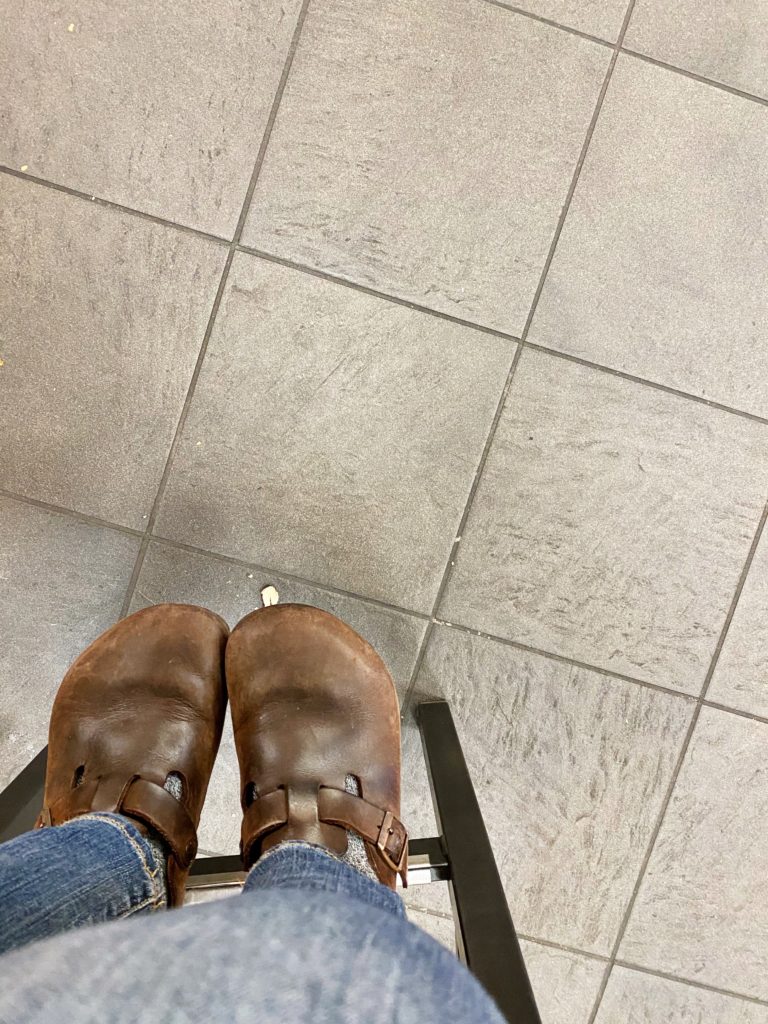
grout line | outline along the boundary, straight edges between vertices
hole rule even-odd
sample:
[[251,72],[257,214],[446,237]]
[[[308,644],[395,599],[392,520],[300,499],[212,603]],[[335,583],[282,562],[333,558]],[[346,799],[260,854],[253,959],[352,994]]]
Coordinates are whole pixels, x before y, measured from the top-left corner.
[[286,58],[246,192],[234,235],[229,245],[226,258],[206,329],[171,445],[146,528],[121,608],[120,618],[126,615],[142,568],[174,459],[189,412],[194,394],[235,254],[237,250],[280,104],[296,51],[310,0],[303,0]]
[[119,617],[123,618],[127,615],[150,542],[164,492],[170,473],[174,457],[180,443],[181,436],[188,414],[205,357],[215,321],[229,274],[234,255],[234,248],[230,247],[226,259],[197,358],[158,487],[151,509],[148,521],[126,590]]
[[768,716],[760,715],[713,701],[706,699],[702,701],[702,706],[723,712],[732,714],[746,719],[752,721],[764,724],[768,724]]
[[595,1019],[627,928],[653,853],[702,709],[710,683],[715,671],[735,612],[768,516],[768,501],[763,509],[722,628],[686,734],[647,847],[633,889],[621,920],[609,961],[587,1024],[594,1024]]
[[631,0],[617,41],[613,49],[586,134],[555,230],[554,236],[545,261],[522,334],[522,342],[526,342],[546,280],[578,183],[580,176],[613,73],[635,0]]
[[453,913],[439,911],[429,907],[423,906],[413,903],[409,901],[405,904],[406,912],[413,911],[427,915],[438,919],[445,920],[454,921]]
[[[474,628],[470,626],[432,617],[426,613],[295,574],[285,570],[214,551],[174,539],[153,535],[151,542],[176,550],[181,550],[233,566],[288,580],[301,586],[306,586],[380,608],[390,612],[469,634],[473,636],[615,680],[630,683],[668,695],[693,701],[694,696],[683,691],[611,670]],[[136,538],[144,538],[144,532],[65,507],[0,488],[0,497],[74,519],[74,520]],[[768,717],[710,700],[702,700],[703,705],[753,721],[768,724]]]
[[169,227],[215,243],[222,246],[226,246],[230,244],[229,240],[220,236],[121,204],[93,195],[72,188],[5,165],[0,165],[0,173],[31,183],[60,192],[69,196],[83,200],[98,206],[145,220],[164,227]]
[[[663,979],[682,985],[719,994],[762,1006],[768,1006],[768,1000],[687,978],[683,976],[637,964],[631,961],[616,959],[615,965],[628,970]],[[516,932],[518,939],[537,946],[569,954],[608,965],[610,961],[609,956],[582,949],[576,946],[561,943],[521,932]],[[406,909],[441,920],[454,921],[453,915],[447,912],[443,912],[415,903],[408,902]]]
[[736,96],[759,104],[768,107],[768,99],[696,73],[687,69],[673,65],[643,53],[621,46],[621,53],[638,59],[663,69]]
[[435,624],[437,611],[450,578],[457,552],[497,429],[507,397],[512,385],[523,350],[522,345],[518,345],[504,384],[470,489],[451,548],[448,558],[433,604],[431,617],[417,654],[407,689],[402,704],[401,716],[403,720],[410,710],[412,698],[418,676]]
[[297,575],[280,569],[202,548],[183,542],[169,539],[161,536],[154,535],[151,539],[153,543],[203,556],[235,567],[253,570],[268,577],[279,577],[301,585],[310,587],[379,607],[385,610],[423,621],[429,620],[429,614],[405,608],[377,598],[363,595],[328,584]]
[[768,417],[746,411],[651,380],[589,360],[582,357],[527,340],[525,332],[522,337],[442,312],[313,267],[257,249],[240,245],[238,251],[332,283],[352,290],[361,292],[464,327],[523,346],[535,351],[640,385],[646,386],[678,398],[690,401],[768,426]]
[[[759,997],[723,988],[661,970],[651,968],[625,960],[616,959],[615,964],[625,969],[670,981],[678,984],[719,994],[762,1006],[768,1006],[768,1001]],[[516,932],[518,939],[538,946],[566,953],[608,965],[610,961],[609,956],[582,949],[576,946],[561,943],[521,932]],[[407,911],[412,910],[441,920],[454,921],[453,914],[409,902],[406,906]]]
[[[450,578],[457,555],[457,551],[474,499],[518,365],[522,356],[528,334],[571,203],[602,106],[635,1],[630,0],[618,39],[614,47],[596,102],[554,233],[517,349],[503,388],[491,426],[459,525],[433,605],[432,619],[435,619]],[[420,646],[402,706],[402,718],[406,716],[410,709],[417,680],[432,634],[434,623],[430,622]]]
[[518,933],[518,938],[534,944],[564,952],[600,962],[607,962],[608,958],[606,955],[583,950],[577,947],[572,946],[536,937],[523,933]]
[[488,4],[511,12],[534,21],[590,41],[606,47],[613,48],[615,43],[586,32],[534,13],[501,0],[483,0]]
[[[663,69],[763,106],[768,106],[768,98],[738,88],[624,46],[619,46],[602,38],[522,9],[501,0],[480,0],[487,4],[586,40]],[[230,239],[176,221],[88,193],[49,179],[5,165],[0,164],[0,173],[54,190],[99,206],[143,219],[159,225],[179,230],[223,246],[230,245]],[[370,293],[441,317],[504,337],[510,336],[505,332],[496,331],[478,324],[435,311],[371,289]],[[237,247],[244,251],[283,263],[279,258],[244,247]],[[314,273],[311,268],[303,267],[284,261],[286,265]],[[319,275],[344,283],[343,279],[319,273]],[[360,290],[369,290],[361,285]]]
[[459,631],[531,654],[564,664],[570,667],[602,675],[611,679],[632,684],[667,695],[692,701],[697,699],[696,695],[668,686],[618,672],[550,651],[544,650],[522,642],[502,637],[468,626],[433,617],[433,624]]
[[[499,338],[554,357],[689,401],[757,423],[768,425],[768,417],[746,411],[599,363],[525,339],[511,333],[443,312],[304,264],[238,243],[236,251],[372,296],[493,337]],[[175,228],[219,245],[232,245],[228,241],[192,228],[96,197],[91,197],[84,193],[0,165],[0,173],[5,173],[110,208],[171,228]],[[479,0],[489,3],[493,0]]]
[[640,973],[660,978],[691,987],[708,991],[762,1006],[768,1006],[768,1000],[742,993],[722,988],[699,981],[672,974],[667,972],[650,968],[624,960],[615,960],[617,966]]
[[416,684],[427,649],[430,643],[434,627],[434,621],[430,621],[426,629],[417,653],[405,692],[401,702],[400,715],[401,723],[405,723],[408,717],[413,714],[413,703]]
[[31,497],[0,488],[0,496],[19,503],[29,505],[52,513],[64,515],[86,524],[107,529],[134,537],[143,537],[143,531],[110,522],[104,519]]
[[619,925],[618,933],[586,1024],[594,1024],[616,960],[619,947],[622,941],[654,848],[659,834],[692,738],[701,710],[701,703],[697,703],[687,730],[656,820],[628,903]]
[[[433,617],[428,614],[286,571],[161,536],[153,535],[150,542],[176,550],[181,550],[239,568],[245,568],[265,575],[285,579],[302,586],[306,586],[380,608],[384,610],[442,627],[452,629],[537,656],[612,679],[633,684],[671,696],[693,701],[696,697],[683,691],[611,670],[474,628],[470,626]],[[74,519],[83,523],[137,538],[144,538],[144,532],[62,506],[0,488],[0,497]],[[702,700],[703,706],[768,725],[768,717],[710,700]]]
[[[527,348],[647,387],[755,422],[768,425],[768,417],[743,410],[565,352],[527,340],[508,332],[449,314],[298,262],[238,243],[236,247],[238,251],[318,278],[482,333],[518,344],[523,343]],[[226,239],[153,215],[75,190],[0,164],[0,172],[84,200],[167,227],[177,229],[222,246],[232,246]],[[652,59],[629,51],[623,51],[646,60]],[[495,3],[497,0],[480,0],[480,2]],[[671,70],[679,70],[667,65],[660,65]],[[503,9],[515,10],[502,4]]]
[[[483,0],[483,2],[536,22],[605,47],[614,48],[620,53],[633,57],[701,83],[764,106],[768,106],[768,98],[750,92],[654,57],[650,55],[616,43],[603,38],[521,8],[504,0]],[[623,39],[624,31],[618,38]]]
[[729,630],[762,535],[768,518],[768,501],[764,506],[741,573],[738,580],[735,592],[726,616],[699,698],[702,703],[706,697]]
[[405,307],[524,347],[535,351],[640,385],[652,388],[674,397],[693,402],[768,426],[768,417],[746,411],[605,365],[528,340],[524,330],[522,337],[442,312],[313,267],[251,247],[240,245],[238,251],[335,284],[400,305]]
[[350,279],[279,256],[269,252],[244,245],[238,245],[238,251],[281,266],[387,301],[473,330],[519,344],[519,338],[507,332],[452,315],[395,295],[378,290]]
[[[215,560],[235,567],[253,570],[266,576],[279,577],[303,586],[310,587],[381,608],[388,611],[423,621],[430,620],[429,614],[411,609],[376,598],[340,588],[330,584],[300,576],[290,572],[196,546],[188,543],[152,534],[150,542],[174,549],[181,550]],[[87,524],[138,538],[144,538],[146,532],[118,524],[65,507],[0,488],[0,497],[22,504],[33,506],[52,513],[69,517]]]
[[[579,179],[616,64],[619,52],[622,46],[635,5],[635,0],[629,0],[615,46],[613,50],[579,157],[547,257],[532,303],[521,339],[526,342],[546,280],[578,183]],[[610,962],[605,971],[587,1024],[593,1024],[601,1003],[611,970]],[[618,944],[613,951],[614,958]],[[698,716],[694,711],[693,720]]]
[[594,362],[585,358],[551,348],[525,339],[522,343],[526,348],[557,358],[636,384],[645,386],[677,398],[692,402],[764,425],[768,425],[768,417],[746,411],[651,380],[639,377],[630,373]]

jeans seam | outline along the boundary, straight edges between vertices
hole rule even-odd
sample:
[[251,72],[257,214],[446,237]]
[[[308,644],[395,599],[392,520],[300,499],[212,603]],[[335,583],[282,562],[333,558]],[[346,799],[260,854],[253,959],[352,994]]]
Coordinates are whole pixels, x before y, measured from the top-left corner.
[[158,866],[153,872],[149,866],[145,852],[140,844],[131,834],[124,824],[111,817],[95,814],[80,815],[77,820],[88,820],[105,822],[118,830],[129,842],[140,861],[141,867],[152,889],[153,895],[146,900],[132,908],[124,914],[118,916],[123,917],[152,903],[158,908],[166,903],[166,896],[163,885],[157,883],[161,872]]
[[117,919],[124,919],[129,917],[150,906],[154,909],[160,909],[163,904],[158,902],[156,898],[152,896],[141,902],[131,906],[123,912],[119,912],[116,916]]

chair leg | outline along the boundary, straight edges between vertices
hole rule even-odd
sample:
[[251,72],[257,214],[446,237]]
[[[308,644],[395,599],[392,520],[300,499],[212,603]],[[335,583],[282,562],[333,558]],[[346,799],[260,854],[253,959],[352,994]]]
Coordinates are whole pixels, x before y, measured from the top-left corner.
[[504,1016],[516,1024],[541,1024],[540,1018],[488,836],[447,701],[420,702],[415,712],[420,729],[436,818],[450,869],[449,885],[455,920],[459,955],[493,998]]
[[42,807],[47,755],[47,746],[37,754],[0,794],[0,843],[7,841],[32,828]]

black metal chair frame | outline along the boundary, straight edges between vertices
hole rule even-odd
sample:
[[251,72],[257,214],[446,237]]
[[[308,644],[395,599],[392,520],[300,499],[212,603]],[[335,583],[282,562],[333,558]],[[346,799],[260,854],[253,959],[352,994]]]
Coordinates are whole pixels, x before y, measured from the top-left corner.
[[[438,881],[448,881],[455,924],[457,953],[497,1003],[502,1015],[513,1024],[540,1024],[540,1019],[495,860],[448,703],[444,701],[430,701],[417,704],[416,716],[421,735],[439,836],[408,841],[408,884]],[[41,807],[47,751],[43,749],[0,794],[0,842],[4,842],[31,828]],[[191,890],[241,884],[244,877],[239,855],[200,858],[193,864],[188,886]]]

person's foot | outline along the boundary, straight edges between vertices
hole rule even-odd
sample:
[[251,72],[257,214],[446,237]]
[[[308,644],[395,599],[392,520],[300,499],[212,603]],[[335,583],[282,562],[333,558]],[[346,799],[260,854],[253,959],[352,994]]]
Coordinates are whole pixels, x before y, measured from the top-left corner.
[[230,635],[226,652],[226,673],[241,780],[241,800],[244,813],[241,849],[246,870],[262,853],[287,840],[313,843],[342,858],[347,854],[350,830],[363,838],[369,864],[380,881],[394,889],[397,872],[405,878],[407,859],[407,834],[400,820],[400,724],[398,702],[394,686],[385,666],[372,647],[341,620],[311,606],[289,604],[263,608],[244,618]]
[[146,835],[162,841],[168,855],[168,905],[182,904],[186,878],[197,849],[196,830],[222,730],[226,706],[223,663],[228,627],[216,614],[199,607],[167,604],[150,607],[125,618],[104,633],[79,656],[66,675],[55,698],[49,730],[49,746],[43,808],[37,826],[58,825],[86,813],[113,812],[131,818]]

